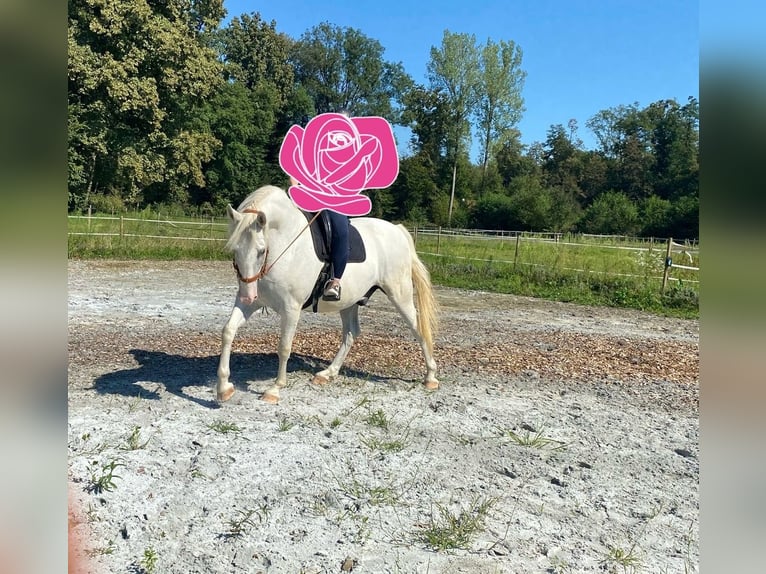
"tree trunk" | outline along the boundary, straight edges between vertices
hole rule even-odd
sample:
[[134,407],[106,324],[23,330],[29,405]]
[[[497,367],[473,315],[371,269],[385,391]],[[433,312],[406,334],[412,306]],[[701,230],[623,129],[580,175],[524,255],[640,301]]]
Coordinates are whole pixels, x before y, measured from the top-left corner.
[[456,178],[457,157],[456,155],[453,166],[453,170],[450,199],[448,217],[448,227],[451,227],[451,220],[453,209]]

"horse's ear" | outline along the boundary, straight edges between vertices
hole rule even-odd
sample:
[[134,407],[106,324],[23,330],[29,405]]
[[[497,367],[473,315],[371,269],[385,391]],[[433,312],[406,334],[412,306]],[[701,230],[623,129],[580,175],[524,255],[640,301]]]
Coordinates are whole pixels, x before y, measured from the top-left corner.
[[242,214],[237,211],[229,204],[227,204],[227,214],[230,220],[237,222],[242,219]]

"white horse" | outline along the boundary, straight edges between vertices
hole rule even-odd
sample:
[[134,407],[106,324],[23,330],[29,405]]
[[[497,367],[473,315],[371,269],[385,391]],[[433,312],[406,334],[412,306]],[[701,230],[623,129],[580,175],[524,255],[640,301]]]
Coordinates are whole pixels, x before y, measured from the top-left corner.
[[[302,306],[310,296],[323,265],[315,253],[306,218],[282,189],[265,185],[249,195],[235,211],[230,205],[227,210],[230,221],[227,249],[233,251],[239,284],[238,294],[231,314],[222,331],[222,348],[217,375],[216,397],[221,402],[232,397],[234,386],[229,380],[231,346],[237,331],[256,310],[266,306],[280,315],[281,331],[278,349],[279,366],[275,384],[260,397],[270,403],[278,403],[281,388],[286,384],[286,368]],[[417,256],[412,238],[406,228],[377,218],[353,218],[353,225],[358,229],[365,244],[366,260],[361,263],[348,263],[342,279],[342,296],[340,301],[319,301],[317,312],[339,312],[342,320],[342,335],[340,347],[330,366],[313,377],[314,384],[325,384],[337,375],[354,341],[360,334],[357,304],[373,286],[379,287],[404,318],[422,348],[426,366],[424,384],[427,389],[439,388],[433,351],[433,338],[437,322],[437,309],[428,271]]]

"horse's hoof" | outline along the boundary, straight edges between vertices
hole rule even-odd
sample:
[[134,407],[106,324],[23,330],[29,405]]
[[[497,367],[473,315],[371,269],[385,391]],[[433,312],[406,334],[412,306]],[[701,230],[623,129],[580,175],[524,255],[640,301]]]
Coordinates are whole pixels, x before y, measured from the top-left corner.
[[231,398],[235,391],[235,387],[230,384],[226,389],[217,393],[217,402],[225,402]]
[[439,384],[438,380],[432,379],[433,380],[428,380],[424,382],[424,386],[426,390],[435,390],[439,388]]
[[267,403],[272,404],[278,404],[279,400],[279,396],[277,395],[272,394],[268,392],[266,392],[261,396],[261,400]]
[[312,384],[323,386],[328,384],[330,379],[320,374],[316,374],[313,378],[312,380]]

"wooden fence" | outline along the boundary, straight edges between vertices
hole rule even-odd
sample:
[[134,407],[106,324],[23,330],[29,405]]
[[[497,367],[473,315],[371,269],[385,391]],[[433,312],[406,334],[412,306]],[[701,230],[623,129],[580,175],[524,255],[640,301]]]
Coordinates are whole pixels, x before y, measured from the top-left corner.
[[[619,235],[604,235],[544,232],[447,229],[439,227],[411,227],[410,230],[417,248],[419,236],[436,237],[436,252],[418,250],[418,254],[480,262],[512,264],[515,270],[517,265],[542,266],[536,263],[519,262],[519,252],[521,242],[553,243],[557,245],[587,248],[598,247],[604,249],[623,250],[637,252],[664,252],[664,270],[661,278],[661,292],[665,292],[668,282],[682,280],[671,275],[673,268],[699,272],[699,266],[685,265],[673,260],[674,254],[687,257],[690,264],[694,260],[694,256],[699,254],[698,240],[688,241],[683,244],[675,242],[672,238],[634,237]],[[512,260],[492,259],[458,256],[453,254],[445,255],[441,253],[442,241],[454,238],[464,238],[474,240],[503,240],[512,241],[514,245],[514,255]],[[561,270],[583,273],[599,273],[629,277],[642,277],[638,275],[625,273],[562,267]],[[683,282],[699,284],[699,279],[683,278]],[[635,245],[625,245],[621,243],[630,243]],[[589,240],[584,242],[576,239]]]
[[[522,242],[540,243],[579,248],[598,248],[653,253],[664,254],[663,271],[661,278],[661,288],[664,293],[670,281],[679,281],[671,274],[675,268],[699,273],[699,266],[691,264],[699,254],[698,241],[679,243],[670,238],[640,238],[615,235],[601,235],[565,233],[461,229],[434,227],[409,227],[419,254],[478,262],[512,264],[514,269],[520,265],[546,267],[542,264],[519,261],[519,254]],[[213,219],[196,221],[192,220],[180,221],[161,219],[132,218],[123,216],[97,216],[89,215],[68,215],[70,236],[97,236],[104,237],[164,239],[225,242],[228,223],[217,222]],[[514,250],[513,259],[481,258],[442,253],[443,243],[462,239],[474,241],[493,240],[512,242]],[[634,274],[563,267],[558,268],[562,270],[581,273],[604,273],[617,276],[642,277]],[[423,237],[435,238],[435,251],[425,251],[418,246],[418,240]],[[699,283],[699,279],[689,279],[688,275],[682,281],[690,283]],[[156,232],[150,234],[149,228]]]

